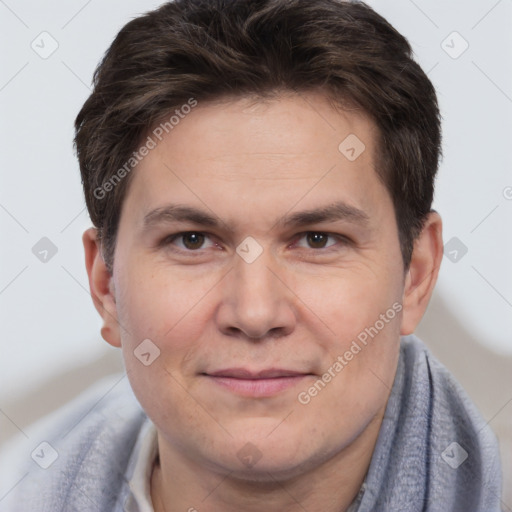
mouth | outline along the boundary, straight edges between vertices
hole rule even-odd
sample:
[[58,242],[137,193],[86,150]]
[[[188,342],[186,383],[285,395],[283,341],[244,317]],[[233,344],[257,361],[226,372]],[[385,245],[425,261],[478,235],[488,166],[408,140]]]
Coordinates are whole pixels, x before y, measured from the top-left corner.
[[243,396],[250,397],[270,397],[290,388],[294,387],[306,378],[313,375],[310,373],[285,369],[273,368],[255,371],[244,368],[229,368],[212,372],[202,374],[211,382],[230,392]]

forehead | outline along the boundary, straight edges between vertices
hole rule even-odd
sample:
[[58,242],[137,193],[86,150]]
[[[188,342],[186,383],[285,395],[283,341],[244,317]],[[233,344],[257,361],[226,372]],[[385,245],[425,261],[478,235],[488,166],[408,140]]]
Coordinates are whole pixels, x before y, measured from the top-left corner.
[[[296,94],[290,93],[269,99],[241,98],[198,104],[191,112],[183,116],[161,138],[136,167],[123,206],[127,213],[139,211],[139,218],[147,215],[148,211],[178,199],[204,207],[208,201],[216,201],[215,214],[233,215],[228,210],[238,208],[259,210],[262,217],[271,216],[277,204],[287,211],[300,202],[303,208],[318,207],[318,200],[331,203],[341,200],[362,210],[377,213],[378,202],[389,202],[389,198],[376,173],[374,160],[377,130],[373,122],[358,109],[344,110],[333,107],[326,97],[319,93]],[[128,209],[127,203],[133,203]]]

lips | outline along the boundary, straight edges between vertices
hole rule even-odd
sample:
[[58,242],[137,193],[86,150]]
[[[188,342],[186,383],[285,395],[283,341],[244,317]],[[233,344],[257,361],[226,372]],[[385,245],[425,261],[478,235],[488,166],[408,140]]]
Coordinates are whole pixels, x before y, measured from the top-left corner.
[[245,368],[228,368],[202,374],[211,382],[217,385],[222,389],[236,395],[248,398],[268,398],[295,387],[306,378],[313,374],[289,369],[271,368],[256,370],[252,370]]
[[214,377],[222,377],[240,379],[248,379],[252,380],[277,378],[292,377],[307,375],[307,372],[303,372],[291,370],[274,368],[255,371],[253,371],[243,368],[230,368],[212,372],[207,372],[207,375]]

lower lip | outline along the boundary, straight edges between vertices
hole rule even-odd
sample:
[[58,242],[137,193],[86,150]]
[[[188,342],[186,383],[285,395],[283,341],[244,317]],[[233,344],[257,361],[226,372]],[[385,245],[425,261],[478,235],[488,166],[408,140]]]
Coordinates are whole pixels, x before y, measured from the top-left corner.
[[269,397],[287,389],[294,387],[309,375],[301,375],[285,377],[256,379],[243,379],[237,378],[212,376],[208,375],[208,378],[217,384],[235,393],[249,397]]

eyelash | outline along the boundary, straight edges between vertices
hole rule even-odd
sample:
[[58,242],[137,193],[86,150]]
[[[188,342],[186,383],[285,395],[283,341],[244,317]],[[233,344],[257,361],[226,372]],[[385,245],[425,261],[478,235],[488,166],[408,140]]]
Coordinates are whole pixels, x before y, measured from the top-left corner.
[[[323,235],[336,240],[337,242],[322,248],[302,247],[298,249],[310,249],[315,252],[327,253],[337,249],[338,245],[345,246],[349,245],[353,242],[346,236],[337,234],[320,231],[307,231],[302,233],[297,234],[293,243],[293,245],[297,245],[298,242],[309,235],[314,234]],[[159,244],[159,246],[168,247],[172,245],[177,240],[184,237],[185,235],[196,234],[202,235],[206,238],[211,238],[211,235],[200,231],[185,231],[166,236]],[[179,252],[184,252],[192,254],[194,253],[198,253],[204,248],[194,249],[181,248],[173,249]],[[219,246],[213,242],[217,247]]]

